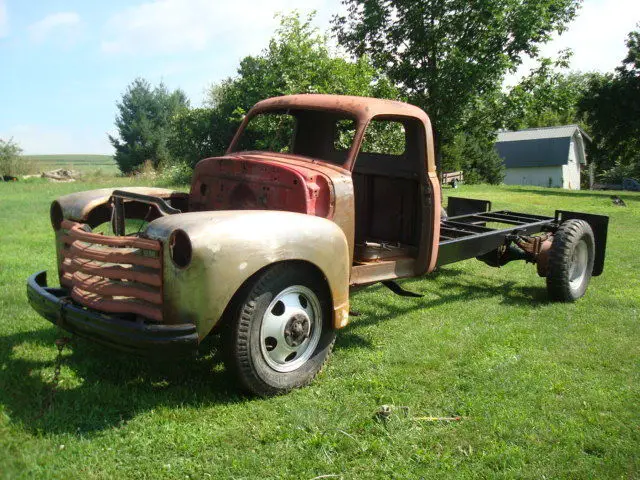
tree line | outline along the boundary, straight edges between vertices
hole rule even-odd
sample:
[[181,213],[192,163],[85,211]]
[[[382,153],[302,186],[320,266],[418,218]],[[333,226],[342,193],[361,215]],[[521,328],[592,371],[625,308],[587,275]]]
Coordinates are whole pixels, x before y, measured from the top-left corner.
[[[298,93],[328,93],[396,99],[410,102],[426,110],[433,122],[441,171],[465,170],[465,181],[500,183],[504,174],[502,162],[493,148],[497,131],[578,123],[595,139],[588,152],[600,175],[612,182],[627,176],[640,176],[640,102],[639,31],[630,32],[627,42],[628,54],[616,71],[607,74],[570,72],[567,67],[571,52],[561,52],[557,59],[540,58],[539,47],[565,28],[576,14],[580,0],[483,0],[471,3],[465,0],[344,0],[348,14],[334,17],[332,32],[346,55],[337,55],[330,46],[329,38],[313,27],[313,14],[303,18],[297,12],[280,17],[280,26],[261,54],[241,59],[236,75],[209,87],[203,107],[193,108],[182,90],[169,91],[164,84],[153,86],[143,78],[132,81],[118,104],[117,137],[109,137],[116,150],[115,158],[123,174],[133,172],[148,160],[158,169],[171,165],[193,166],[202,158],[223,154],[245,113],[258,101],[269,97]],[[537,59],[537,66],[513,88],[503,88],[505,76],[515,71],[526,55]],[[273,128],[268,123],[257,128]]]

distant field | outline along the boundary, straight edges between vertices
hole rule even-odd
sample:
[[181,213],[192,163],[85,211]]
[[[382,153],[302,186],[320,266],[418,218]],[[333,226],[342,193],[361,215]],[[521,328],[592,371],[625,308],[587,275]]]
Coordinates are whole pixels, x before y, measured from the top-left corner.
[[36,162],[39,171],[45,171],[62,168],[67,168],[77,170],[84,172],[91,172],[100,170],[104,173],[114,174],[119,172],[116,163],[112,155],[69,154],[61,154],[59,155],[24,155],[25,160]]

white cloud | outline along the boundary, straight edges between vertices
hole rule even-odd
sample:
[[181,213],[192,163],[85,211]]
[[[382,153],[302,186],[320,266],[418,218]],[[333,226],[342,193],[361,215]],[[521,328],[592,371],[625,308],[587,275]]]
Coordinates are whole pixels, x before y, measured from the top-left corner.
[[9,25],[6,4],[4,0],[0,0],[0,38],[8,36],[9,30]]
[[[111,17],[107,23],[107,38],[102,44],[102,50],[107,53],[118,53],[167,54],[188,51],[202,51],[214,42],[228,50],[254,51],[263,47],[266,41],[271,35],[277,22],[273,17],[276,12],[288,12],[296,8],[300,3],[296,0],[276,0],[259,2],[247,0],[224,1],[198,0],[157,0],[125,9]],[[304,5],[305,12],[312,9],[327,10],[323,6],[327,3],[338,4],[338,0],[308,0]]]
[[0,132],[0,138],[12,138],[23,150],[25,154],[114,154],[113,149],[107,137],[107,132],[103,132],[96,128],[91,128],[80,126],[59,126],[35,124],[26,124],[12,126],[5,131]]
[[69,33],[69,28],[74,27],[80,24],[80,16],[75,12],[60,12],[49,15],[42,19],[30,25],[28,28],[29,36],[33,42],[40,43],[47,39],[53,31],[63,29]]

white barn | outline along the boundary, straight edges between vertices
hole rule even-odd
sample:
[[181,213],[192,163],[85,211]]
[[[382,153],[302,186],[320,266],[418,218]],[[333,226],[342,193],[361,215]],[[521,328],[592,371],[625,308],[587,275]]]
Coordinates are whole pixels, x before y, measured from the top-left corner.
[[528,129],[524,130],[499,132],[495,147],[498,153],[503,159],[506,169],[505,184],[512,185],[526,185],[550,187],[558,187],[575,190],[580,190],[581,170],[585,169],[587,162],[585,148],[585,142],[591,142],[591,138],[577,125],[567,125],[563,126]]

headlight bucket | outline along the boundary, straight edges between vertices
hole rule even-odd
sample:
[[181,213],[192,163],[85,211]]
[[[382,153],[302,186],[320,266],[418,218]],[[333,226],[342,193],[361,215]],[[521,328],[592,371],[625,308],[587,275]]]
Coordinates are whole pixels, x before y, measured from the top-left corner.
[[64,217],[63,211],[61,206],[58,201],[53,201],[50,207],[50,218],[53,229],[56,231],[60,230]]
[[176,229],[170,235],[169,240],[170,256],[175,265],[179,268],[186,268],[191,263],[192,257],[192,246],[188,235],[182,229]]

